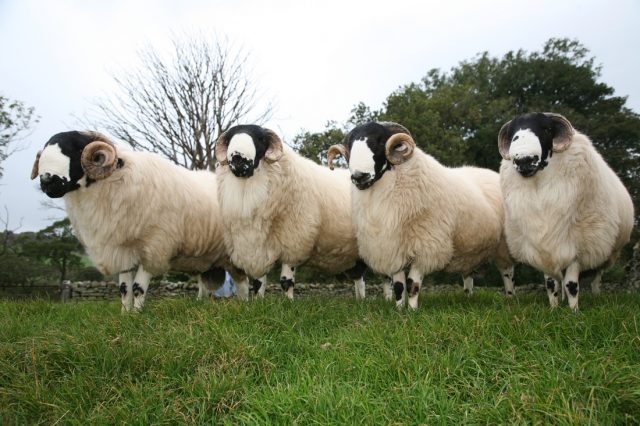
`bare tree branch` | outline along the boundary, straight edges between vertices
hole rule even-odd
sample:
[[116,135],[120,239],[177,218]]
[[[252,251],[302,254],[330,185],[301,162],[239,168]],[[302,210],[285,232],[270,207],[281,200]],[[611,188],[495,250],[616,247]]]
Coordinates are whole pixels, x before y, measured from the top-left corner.
[[201,36],[186,38],[174,37],[171,55],[167,59],[156,49],[149,46],[139,53],[140,67],[114,77],[120,91],[113,97],[96,101],[95,105],[101,118],[89,119],[93,126],[100,128],[136,148],[159,153],[175,163],[191,169],[215,169],[214,145],[220,133],[241,121],[262,124],[271,117],[273,110],[271,101],[257,112],[261,94],[249,77],[248,62],[249,55],[241,50],[235,51],[226,40],[211,39]]

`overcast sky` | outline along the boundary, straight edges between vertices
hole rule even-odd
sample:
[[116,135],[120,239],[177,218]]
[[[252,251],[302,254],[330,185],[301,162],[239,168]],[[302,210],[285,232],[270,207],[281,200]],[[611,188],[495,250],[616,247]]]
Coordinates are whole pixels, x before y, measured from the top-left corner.
[[171,34],[201,31],[224,35],[250,53],[256,82],[278,106],[268,125],[289,140],[303,128],[314,132],[323,129],[327,120],[345,121],[353,105],[361,101],[378,109],[390,93],[402,85],[421,79],[430,68],[448,69],[484,50],[498,57],[512,49],[539,50],[549,37],[576,37],[589,48],[603,68],[601,80],[616,89],[616,95],[628,96],[628,104],[635,112],[640,110],[640,1],[539,0],[533,1],[363,1],[151,1],[0,0],[0,93],[34,107],[41,119],[26,142],[30,145],[4,162],[5,174],[0,181],[0,210],[6,205],[10,211],[11,229],[22,221],[21,231],[41,229],[62,213],[40,208],[40,201],[46,199],[29,178],[35,154],[53,133],[79,128],[75,117],[82,116],[94,100],[113,91],[112,75],[136,62],[136,52],[146,44],[169,50]]

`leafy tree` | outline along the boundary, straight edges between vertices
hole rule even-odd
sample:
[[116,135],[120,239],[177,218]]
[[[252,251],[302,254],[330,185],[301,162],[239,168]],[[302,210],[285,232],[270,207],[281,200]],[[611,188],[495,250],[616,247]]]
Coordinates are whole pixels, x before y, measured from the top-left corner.
[[[372,111],[362,103],[353,108],[351,117],[340,130],[345,133],[362,119],[372,118],[399,122],[407,127],[420,147],[446,165],[457,166],[468,164],[497,170],[501,160],[497,148],[497,134],[502,124],[519,114],[532,111],[552,111],[566,115],[576,128],[590,136],[596,146],[623,181],[636,201],[636,213],[640,196],[640,116],[625,106],[627,98],[614,95],[614,88],[600,81],[601,68],[590,55],[588,49],[577,40],[563,39],[549,39],[540,51],[528,53],[522,50],[509,52],[500,58],[491,56],[488,52],[483,52],[471,60],[463,61],[448,72],[431,69],[420,82],[407,84],[389,95],[381,111]],[[331,143],[327,140],[339,126],[335,125],[318,134],[304,133],[297,136],[299,151],[304,154],[310,152],[317,158],[324,158],[324,151]]]
[[10,144],[20,138],[31,126],[39,121],[38,117],[34,115],[34,108],[25,106],[22,102],[10,99],[4,96],[0,95],[0,178],[3,171],[1,164],[7,157],[16,151],[11,149]]
[[22,247],[22,254],[30,258],[49,264],[57,270],[60,284],[66,279],[70,268],[80,266],[82,258],[82,246],[73,234],[69,219],[66,218],[55,222],[51,225],[39,231],[34,238],[23,242]]

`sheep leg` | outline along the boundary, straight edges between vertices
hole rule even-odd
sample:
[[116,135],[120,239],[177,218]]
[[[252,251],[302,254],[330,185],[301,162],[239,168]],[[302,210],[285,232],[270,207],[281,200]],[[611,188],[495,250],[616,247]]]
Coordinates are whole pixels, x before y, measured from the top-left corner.
[[596,274],[596,275],[591,283],[591,290],[593,295],[598,295],[601,293],[601,289],[602,269],[600,269]]
[[285,293],[288,299],[293,300],[294,298],[294,294],[295,278],[294,274],[295,268],[284,263],[283,262],[281,273],[280,282],[282,289]]
[[120,285],[119,289],[121,297],[122,308],[121,309],[122,313],[130,312],[133,307],[133,283],[134,277],[132,271],[127,271],[119,273],[119,279]]
[[578,263],[579,262],[575,261],[569,265],[569,266],[566,270],[563,281],[563,285],[567,291],[567,295],[569,306],[574,312],[578,311],[579,278],[580,268]]
[[407,285],[408,303],[410,310],[416,310],[418,307],[418,299],[420,291],[423,275],[416,270],[412,268],[407,279]]
[[463,284],[464,292],[469,296],[473,294],[474,279],[470,276],[463,276]]
[[244,301],[248,301],[249,299],[249,277],[247,276],[243,276],[242,278],[237,281],[236,280],[237,292],[237,296],[239,300]]
[[515,294],[514,271],[514,266],[512,265],[506,268],[499,268],[499,271],[502,277],[503,282],[505,290],[505,297],[511,297]]
[[556,308],[558,305],[558,291],[561,290],[558,281],[551,277],[545,274],[544,276],[547,293],[549,300],[551,308]]
[[139,312],[141,311],[144,305],[147,292],[150,280],[152,276],[151,274],[144,270],[144,268],[140,265],[134,279],[132,290],[133,290],[134,304],[134,311]]
[[252,288],[254,295],[260,298],[264,298],[266,289],[267,278],[267,274],[257,279],[253,279],[252,282]]
[[366,288],[365,284],[364,277],[360,277],[354,280],[355,294],[356,299],[365,299],[366,295]]
[[393,290],[395,298],[396,304],[397,309],[403,309],[404,305],[405,287],[405,274],[403,270],[393,275],[392,279],[393,283]]
[[206,297],[208,297],[210,293],[203,281],[202,276],[200,273],[198,276],[198,289],[197,300],[201,300]]
[[355,295],[356,299],[364,299],[366,294],[366,290],[364,278],[367,268],[366,264],[362,260],[358,259],[353,267],[346,271],[345,270],[345,274],[348,278],[353,280],[354,282]]
[[384,282],[383,285],[383,296],[386,301],[391,301],[393,297],[392,288],[393,282],[395,281],[391,277],[389,282]]

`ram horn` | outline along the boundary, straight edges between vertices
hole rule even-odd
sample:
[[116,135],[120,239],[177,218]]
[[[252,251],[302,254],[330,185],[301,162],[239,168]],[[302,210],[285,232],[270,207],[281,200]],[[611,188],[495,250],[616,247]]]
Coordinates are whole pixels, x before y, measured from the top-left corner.
[[283,144],[281,139],[276,133],[269,129],[264,129],[266,134],[269,145],[264,157],[268,163],[272,163],[278,161],[281,157],[283,153]]
[[225,142],[227,132],[223,132],[218,138],[215,144],[214,151],[216,159],[221,166],[224,166],[228,164],[227,154],[227,150],[228,146]]
[[412,155],[416,146],[412,137],[406,133],[396,133],[389,137],[389,138],[385,144],[385,154],[388,161],[393,164],[396,165],[400,164],[408,160]]
[[547,117],[551,118],[555,125],[555,132],[553,142],[553,152],[561,152],[566,150],[571,144],[573,140],[574,129],[569,120],[560,114],[552,113],[544,113]]
[[81,165],[86,175],[90,178],[96,180],[104,179],[110,176],[117,167],[117,155],[115,145],[104,136],[96,132],[84,132],[94,140],[83,148],[81,156]]
[[31,180],[35,179],[39,174],[39,160],[42,153],[41,149],[37,154],[32,168],[31,175]]
[[393,122],[388,121],[390,122],[379,122],[380,126],[381,125],[393,133],[403,133],[407,134],[411,136],[410,132],[407,128],[400,124]]
[[509,121],[503,125],[500,130],[498,136],[498,144],[499,152],[503,159],[510,160],[509,149],[510,151],[510,145],[511,141],[507,137],[511,121]]
[[341,144],[335,144],[330,147],[327,152],[327,162],[328,166],[331,170],[335,170],[334,169],[333,161],[335,157],[341,155],[348,163],[349,157],[348,151],[345,146]]

